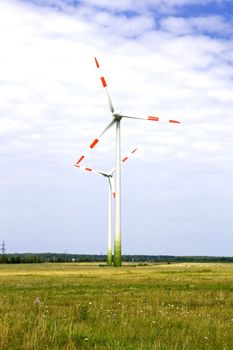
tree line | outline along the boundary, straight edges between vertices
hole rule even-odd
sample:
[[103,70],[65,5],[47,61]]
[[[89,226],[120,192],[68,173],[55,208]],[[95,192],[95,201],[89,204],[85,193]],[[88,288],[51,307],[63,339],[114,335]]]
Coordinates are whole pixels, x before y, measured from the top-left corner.
[[[12,254],[0,254],[0,263],[3,264],[43,263],[58,263],[56,262],[65,263],[63,262],[72,263],[85,263],[96,262],[101,264],[106,262],[106,255],[98,254],[100,255],[92,254],[78,254],[56,253],[16,253]],[[122,259],[123,262],[140,263],[146,264],[147,263],[168,263],[187,262],[198,262],[202,263],[207,262],[233,262],[233,257],[229,257],[205,256],[183,256],[161,255],[123,255]]]

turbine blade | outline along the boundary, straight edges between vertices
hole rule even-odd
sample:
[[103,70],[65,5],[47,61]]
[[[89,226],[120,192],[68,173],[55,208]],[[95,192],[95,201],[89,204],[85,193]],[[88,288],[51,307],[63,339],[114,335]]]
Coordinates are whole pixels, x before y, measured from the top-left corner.
[[94,139],[87,150],[86,151],[79,159],[75,164],[77,166],[82,162],[84,158],[86,158],[89,152],[98,144],[100,139],[109,128],[116,123],[116,120],[113,119],[105,128],[98,137],[99,138]]
[[169,123],[182,123],[180,121],[174,120],[169,120]]
[[73,165],[81,170],[88,172],[94,173],[98,175],[104,176],[108,176],[107,173],[106,173],[102,171],[87,167],[82,167],[78,165],[75,164]]
[[[136,148],[134,149],[127,155],[123,158],[122,159],[122,164],[128,161],[131,157],[138,149]],[[113,175],[114,171],[115,173],[115,168],[116,167],[112,168],[110,172],[108,173],[112,175]]]
[[112,192],[113,197],[115,200],[115,180],[111,177],[109,177],[109,180]]
[[164,120],[156,116],[140,117],[139,117],[123,116],[125,115],[121,116],[124,118],[134,119],[145,120],[160,122],[176,123],[180,124],[182,122],[175,120],[170,119],[168,120]]
[[74,166],[81,170],[86,171],[87,172],[96,173],[99,174],[92,168],[86,167],[82,167],[76,164],[74,164]]
[[132,155],[137,151],[137,148],[134,149],[126,156],[122,159],[122,163],[123,163],[127,162]]
[[[109,181],[111,182],[112,190],[113,197],[115,200],[115,177],[114,179],[111,175],[111,177],[109,177]],[[126,162],[137,150],[137,148],[134,149],[126,156],[122,159],[122,164]],[[115,171],[115,168],[114,168],[108,173],[112,175],[113,175]]]
[[102,137],[106,131],[112,127],[116,122],[116,121],[114,118],[106,127],[99,136],[99,140],[101,136]]
[[[107,84],[104,76],[100,73],[100,79],[103,87],[107,95],[109,106],[111,113],[114,113],[114,109],[112,101],[109,93],[107,88]],[[95,56],[95,61],[97,69],[101,70],[100,67],[99,63],[96,57]]]

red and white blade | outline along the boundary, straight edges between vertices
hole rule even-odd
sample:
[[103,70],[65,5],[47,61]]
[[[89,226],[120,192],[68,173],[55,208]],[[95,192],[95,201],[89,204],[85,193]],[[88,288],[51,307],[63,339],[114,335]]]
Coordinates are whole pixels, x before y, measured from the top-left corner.
[[111,128],[112,125],[116,123],[115,119],[114,121],[113,119],[105,128],[98,137],[94,139],[88,148],[75,164],[75,166],[76,166],[80,165],[82,161],[86,158],[90,151],[94,149],[99,142],[101,137],[102,137],[107,130]]
[[137,148],[134,148],[131,152],[122,159],[122,163],[126,163],[130,158],[137,150]]
[[182,122],[173,119],[163,120],[165,119],[156,116],[140,117],[123,116],[121,117],[126,118],[133,119],[146,120],[155,122],[168,123],[174,123],[179,124]]
[[100,79],[103,87],[107,95],[109,106],[111,113],[114,113],[114,109],[112,101],[110,95],[108,91],[107,84],[106,80],[104,76],[101,72],[100,64],[99,63],[96,57],[95,58],[95,63],[97,68],[100,72]]
[[81,170],[91,173],[92,173],[103,176],[108,176],[108,174],[107,173],[100,170],[98,170],[88,167],[81,167],[83,166],[77,165],[75,164],[74,166]]
[[74,166],[81,170],[91,173],[95,173],[98,174],[98,172],[92,168],[88,167],[82,167],[76,164]]
[[[124,157],[123,156],[121,163],[122,161],[122,164],[126,163],[137,150],[137,148],[134,148],[133,150]],[[112,174],[115,172],[115,166],[114,169],[113,167],[109,173]]]

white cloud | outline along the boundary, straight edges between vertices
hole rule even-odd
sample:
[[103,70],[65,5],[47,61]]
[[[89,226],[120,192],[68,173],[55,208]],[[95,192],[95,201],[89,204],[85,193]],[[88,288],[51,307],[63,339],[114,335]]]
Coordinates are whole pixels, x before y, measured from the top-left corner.
[[171,32],[175,34],[189,34],[193,32],[192,26],[191,26],[189,22],[186,18],[172,17],[168,17],[161,21],[161,25],[163,29]]
[[224,17],[222,16],[212,15],[209,16],[204,16],[190,19],[190,22],[194,29],[211,33],[217,33],[227,35],[225,34],[231,33],[232,35],[233,31],[232,26],[228,23],[226,22]]
[[192,17],[167,17],[161,20],[161,28],[172,33],[182,35],[186,35],[194,33],[195,35],[199,32],[200,33],[208,33],[222,35],[226,36],[227,35],[233,34],[233,30],[231,24],[227,22],[223,16],[209,15],[210,16]]

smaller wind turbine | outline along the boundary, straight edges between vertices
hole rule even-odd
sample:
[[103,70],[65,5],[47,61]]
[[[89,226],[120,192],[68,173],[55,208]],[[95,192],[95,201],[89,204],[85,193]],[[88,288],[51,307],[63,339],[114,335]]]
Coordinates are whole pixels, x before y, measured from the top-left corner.
[[[107,260],[107,265],[112,265],[112,214],[112,198],[116,199],[115,198],[115,183],[114,178],[115,168],[112,169],[108,172],[93,169],[93,168],[86,167],[82,167],[76,164],[74,165],[76,167],[84,171],[93,173],[104,177],[107,179],[108,183],[109,192],[108,197],[108,239]],[[132,155],[137,151],[137,147],[121,160],[124,164],[130,157]]]

